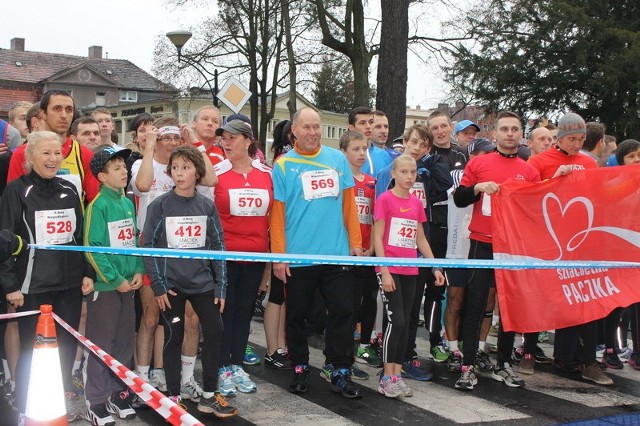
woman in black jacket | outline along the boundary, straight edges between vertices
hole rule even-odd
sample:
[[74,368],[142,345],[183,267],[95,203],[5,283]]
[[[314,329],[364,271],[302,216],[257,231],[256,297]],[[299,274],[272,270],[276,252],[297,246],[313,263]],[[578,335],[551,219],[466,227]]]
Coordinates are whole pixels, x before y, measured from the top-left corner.
[[[20,236],[25,244],[68,245],[82,245],[83,215],[80,199],[74,185],[58,176],[63,159],[60,138],[53,132],[36,132],[29,135],[26,156],[27,162],[31,169],[29,173],[9,183],[0,202],[0,229],[7,229]],[[31,248],[19,255],[0,263],[0,281],[7,300],[19,312],[39,309],[42,304],[53,305],[53,311],[74,328],[78,327],[81,309],[82,296],[92,291],[94,273],[81,252],[49,250],[38,250]],[[24,413],[37,316],[26,316],[18,321],[21,344],[21,353],[16,374],[16,402],[20,412]],[[73,336],[59,327],[57,333],[65,391],[72,391],[71,371],[77,344]]]

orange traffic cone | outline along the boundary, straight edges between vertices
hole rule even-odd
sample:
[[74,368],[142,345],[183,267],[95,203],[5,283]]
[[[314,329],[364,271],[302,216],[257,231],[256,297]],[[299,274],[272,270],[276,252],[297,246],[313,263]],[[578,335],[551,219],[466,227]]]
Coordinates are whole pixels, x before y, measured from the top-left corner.
[[62,377],[59,357],[55,322],[52,316],[52,305],[40,305],[41,314],[37,323],[25,413],[25,426],[68,426],[64,396]]

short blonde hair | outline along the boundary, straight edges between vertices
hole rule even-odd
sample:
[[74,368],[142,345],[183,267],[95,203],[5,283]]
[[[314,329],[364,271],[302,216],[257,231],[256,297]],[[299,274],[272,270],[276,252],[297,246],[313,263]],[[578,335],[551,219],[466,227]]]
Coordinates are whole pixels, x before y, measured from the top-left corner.
[[25,170],[29,171],[32,167],[31,158],[36,148],[41,142],[46,141],[53,140],[57,141],[62,146],[62,140],[59,135],[53,132],[49,131],[37,131],[29,134],[27,138],[27,144],[25,152],[26,161],[25,162]]
[[392,163],[392,170],[396,170],[399,164],[402,163],[406,162],[410,162],[417,166],[415,159],[411,156],[407,154],[402,154],[394,159]]

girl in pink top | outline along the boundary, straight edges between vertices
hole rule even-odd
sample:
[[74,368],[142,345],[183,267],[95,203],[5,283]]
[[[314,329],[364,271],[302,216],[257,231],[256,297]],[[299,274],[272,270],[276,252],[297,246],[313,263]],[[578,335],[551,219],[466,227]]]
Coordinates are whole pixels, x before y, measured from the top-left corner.
[[[395,187],[378,196],[374,213],[374,245],[376,256],[383,257],[417,258],[416,247],[425,258],[434,258],[433,254],[425,235],[422,223],[427,221],[425,211],[420,200],[409,192],[416,180],[417,168],[415,160],[407,155],[401,155],[394,160],[391,173],[396,183]],[[412,396],[412,392],[401,377],[401,369],[407,343],[410,312],[415,293],[414,288],[418,271],[418,267],[387,267],[383,266],[378,268],[378,281],[384,293],[384,300],[388,320],[383,342],[383,355],[384,369],[378,392],[388,397]],[[444,285],[444,277],[441,271],[433,269],[437,285]]]

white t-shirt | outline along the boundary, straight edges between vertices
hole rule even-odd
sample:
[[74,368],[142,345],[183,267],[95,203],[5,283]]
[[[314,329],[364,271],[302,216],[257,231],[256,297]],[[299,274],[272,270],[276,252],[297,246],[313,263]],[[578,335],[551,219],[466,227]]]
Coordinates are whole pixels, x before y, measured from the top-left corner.
[[143,230],[146,217],[146,212],[149,205],[155,198],[173,189],[174,183],[170,176],[168,176],[166,171],[167,165],[159,163],[153,159],[153,166],[154,178],[149,192],[143,192],[138,189],[135,184],[136,178],[142,162],[142,160],[137,160],[132,167],[132,178],[130,183],[131,189],[136,196],[137,216],[137,227],[139,231]]

